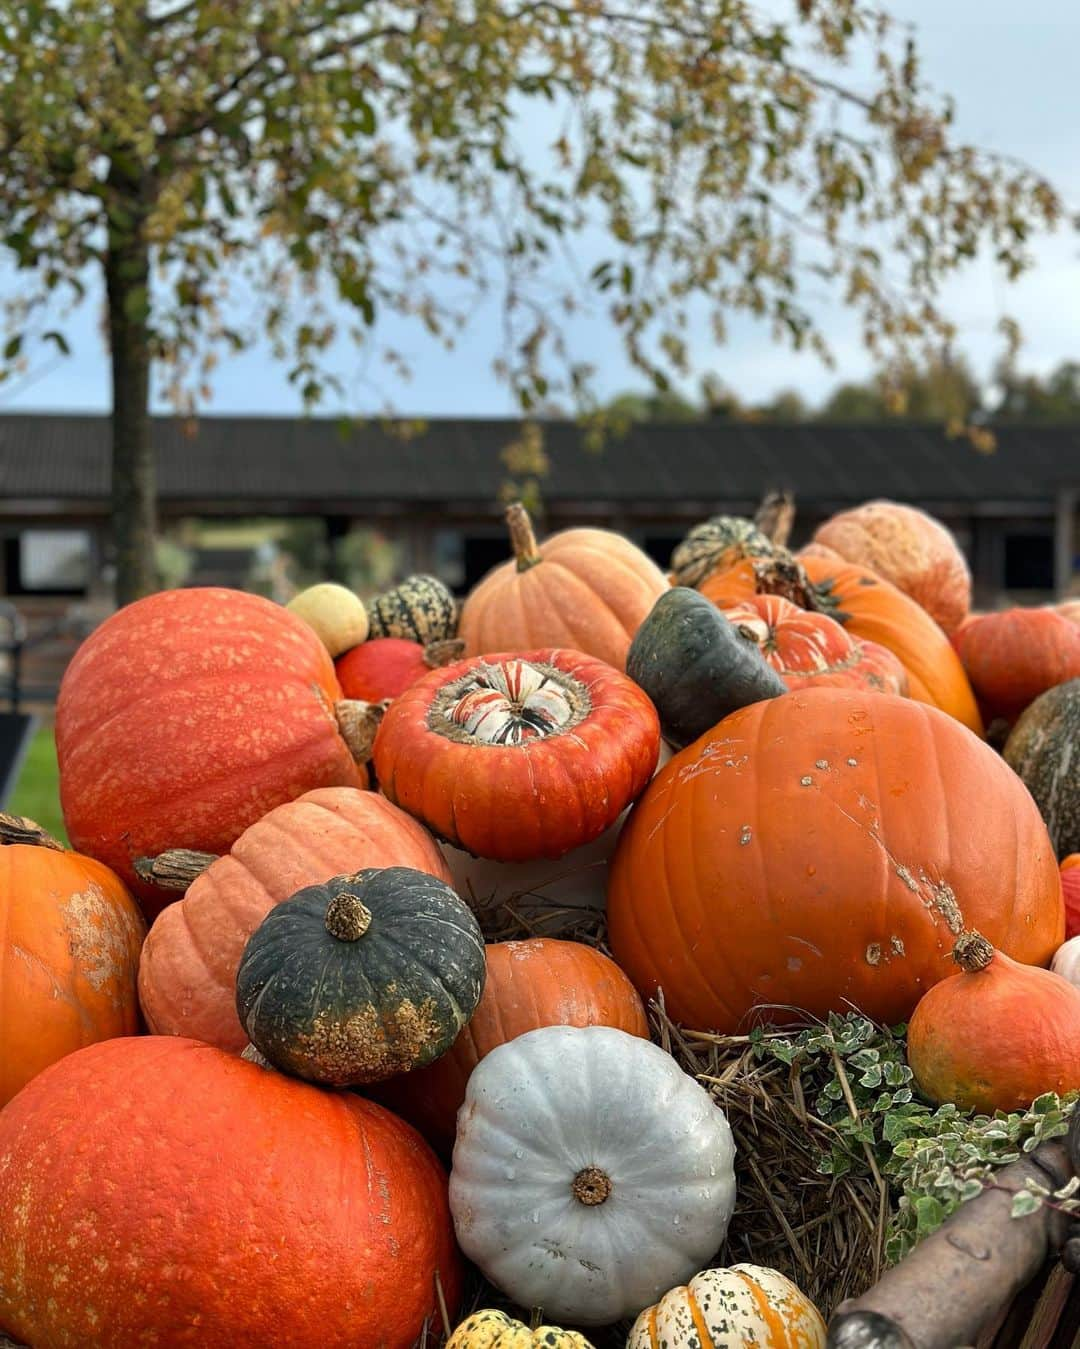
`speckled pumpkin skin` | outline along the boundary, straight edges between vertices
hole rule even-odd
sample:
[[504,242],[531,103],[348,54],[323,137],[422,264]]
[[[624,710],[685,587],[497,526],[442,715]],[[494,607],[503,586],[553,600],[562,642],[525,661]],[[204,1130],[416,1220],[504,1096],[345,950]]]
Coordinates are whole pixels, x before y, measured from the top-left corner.
[[393,589],[369,601],[370,637],[375,638],[402,638],[426,644],[454,637],[457,627],[457,604],[448,588],[436,577],[424,574],[409,577]]
[[486,1309],[475,1312],[457,1327],[447,1343],[446,1349],[593,1349],[592,1344],[579,1333],[551,1326],[540,1326],[535,1331],[499,1310]]
[[1024,782],[1042,813],[1059,858],[1080,851],[1080,677],[1047,690],[1025,711],[1011,732],[1004,751],[1005,759]]
[[339,732],[332,708],[341,696],[329,654],[313,630],[293,613],[260,597],[221,588],[195,588],[156,594],[117,611],[82,644],[64,675],[57,704],[56,738],[65,825],[73,847],[107,864],[123,878],[151,917],[177,896],[141,881],[134,872],[133,860],[176,847],[223,854],[246,827],[281,803],[319,786],[367,786],[366,770],[358,768]]
[[457,1304],[461,1275],[452,1237],[443,1171],[418,1134],[384,1110],[353,1095],[324,1092],[188,1039],[145,1037],[112,1040],[75,1053],[38,1076],[0,1115],[0,1323],[11,1336],[37,1349],[136,1349],[142,1346],[203,1349],[357,1349],[410,1349],[428,1315],[439,1321],[434,1278],[437,1268],[451,1313]]

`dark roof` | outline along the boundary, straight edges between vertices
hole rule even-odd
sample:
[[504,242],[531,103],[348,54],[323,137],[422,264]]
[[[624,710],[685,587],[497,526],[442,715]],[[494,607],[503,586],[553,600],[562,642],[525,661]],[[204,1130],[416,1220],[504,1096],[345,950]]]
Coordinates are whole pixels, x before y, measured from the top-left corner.
[[[545,447],[551,466],[542,489],[548,504],[604,502],[642,514],[653,503],[661,515],[674,504],[754,502],[766,487],[788,487],[805,503],[844,503],[880,496],[925,503],[1051,503],[1060,490],[1080,488],[1080,426],[1000,428],[996,452],[980,453],[963,438],[949,438],[940,426],[709,423],[684,425],[640,424],[596,453],[585,448],[578,427],[570,421],[545,424]],[[153,432],[159,456],[162,502],[331,503],[362,511],[395,505],[492,508],[508,472],[500,453],[520,432],[520,423],[507,420],[429,420],[423,433],[405,440],[377,421],[344,431],[339,420],[207,416],[191,428],[177,418],[154,418]],[[50,498],[101,504],[108,498],[109,423],[102,415],[0,415],[0,499],[28,501]]]

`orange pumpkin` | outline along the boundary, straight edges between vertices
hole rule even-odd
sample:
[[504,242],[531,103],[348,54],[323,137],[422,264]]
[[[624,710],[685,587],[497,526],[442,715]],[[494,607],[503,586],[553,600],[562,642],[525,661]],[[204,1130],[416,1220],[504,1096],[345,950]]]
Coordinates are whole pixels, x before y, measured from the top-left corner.
[[918,1004],[908,1026],[908,1061],[920,1089],[934,1101],[984,1113],[1025,1109],[1039,1095],[1052,1091],[1062,1095],[1080,1088],[1080,988],[1050,970],[1019,964],[1005,956],[978,932],[965,932],[957,941],[953,957],[962,971],[936,984]]
[[1046,964],[1062,941],[1064,918],[1057,864],[1045,826],[1027,790],[999,756],[945,714],[909,699],[820,687],[753,704],[731,715],[671,760],[647,788],[622,831],[610,871],[608,918],[612,952],[645,998],[662,986],[670,1015],[687,1025],[730,1033],[747,1027],[756,1007],[791,1009],[817,1017],[854,1007],[887,1024],[904,1021],[923,992],[949,972],[952,943],[965,926],[977,925],[1017,959]]
[[[908,672],[910,698],[937,706],[982,736],[983,727],[976,702],[961,663],[944,632],[917,603],[866,568],[815,557],[801,559],[805,575],[813,585],[812,602],[856,638],[876,642],[895,653]],[[702,585],[702,593],[724,610],[758,592],[759,586],[771,584],[766,572],[756,570],[749,560],[725,573],[717,574]]]
[[442,640],[426,645],[405,638],[388,637],[370,639],[353,647],[335,661],[335,671],[346,699],[378,703],[398,696],[425,674],[461,658],[465,645],[458,639]]
[[449,1052],[428,1066],[380,1085],[376,1097],[420,1130],[436,1148],[447,1153],[454,1141],[457,1112],[464,1100],[467,1081],[476,1064],[498,1046],[532,1030],[549,1025],[608,1026],[648,1039],[649,1029],[642,1003],[626,975],[603,953],[577,942],[539,938],[491,944],[486,948],[487,978],[479,1006]]
[[247,1349],[264,1344],[303,1349],[410,1349],[428,1323],[440,1321],[437,1274],[448,1313],[456,1311],[462,1277],[449,1214],[445,1172],[414,1130],[375,1104],[350,1093],[322,1091],[191,1039],[119,1038],[78,1051],[44,1072],[0,1113],[0,1211],[5,1215],[0,1251],[0,1327],[26,1345],[124,1349],[149,1345]]
[[1061,613],[1073,623],[1080,625],[1080,598],[1073,598],[1061,602],[1054,606],[1057,612]]
[[101,1040],[138,1033],[139,1025],[136,977],[145,925],[137,905],[119,878],[101,863],[64,849],[31,821],[0,814],[0,1107],[46,1067],[73,1051]]
[[971,607],[971,573],[951,531],[920,509],[890,501],[877,500],[835,515],[816,530],[813,540],[850,562],[867,567],[917,601],[948,634],[960,625]]
[[1052,608],[1014,608],[979,616],[964,624],[953,640],[986,719],[999,717],[1012,723],[1042,692],[1080,676],[1080,627]]
[[668,589],[668,581],[658,567],[630,541],[617,533],[593,528],[575,528],[556,533],[538,547],[527,512],[519,503],[507,510],[514,558],[491,571],[468,596],[462,609],[459,631],[468,655],[549,647],[575,648],[623,671],[630,642],[658,596]]
[[270,909],[306,887],[369,867],[404,866],[429,873],[449,883],[451,878],[441,852],[424,827],[376,793],[347,788],[318,789],[276,808],[243,832],[226,855],[213,861],[193,880],[183,900],[165,909],[151,928],[139,965],[139,995],[148,1026],[156,1034],[189,1035],[228,1050],[239,1051],[247,1042],[235,1008],[235,977],[246,943]]

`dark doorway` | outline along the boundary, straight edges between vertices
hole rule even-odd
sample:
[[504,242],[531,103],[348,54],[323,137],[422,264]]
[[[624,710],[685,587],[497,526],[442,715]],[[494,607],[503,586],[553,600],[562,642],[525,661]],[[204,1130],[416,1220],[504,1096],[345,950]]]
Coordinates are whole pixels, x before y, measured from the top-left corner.
[[465,536],[463,547],[463,564],[464,574],[462,586],[463,591],[467,592],[493,568],[508,559],[509,547],[505,536]]
[[1054,564],[1054,539],[1051,533],[1019,533],[1006,535],[1004,542],[1004,588],[1009,591],[1016,590],[1053,591],[1055,585]]

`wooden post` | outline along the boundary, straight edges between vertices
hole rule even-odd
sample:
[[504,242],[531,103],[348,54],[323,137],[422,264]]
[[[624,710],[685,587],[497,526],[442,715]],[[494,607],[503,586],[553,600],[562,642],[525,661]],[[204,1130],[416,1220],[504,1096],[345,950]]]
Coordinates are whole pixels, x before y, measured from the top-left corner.
[[1076,490],[1063,488],[1058,492],[1055,515],[1055,552],[1054,579],[1056,596],[1060,600],[1066,598],[1071,588],[1077,544],[1075,525],[1078,506],[1078,495]]

